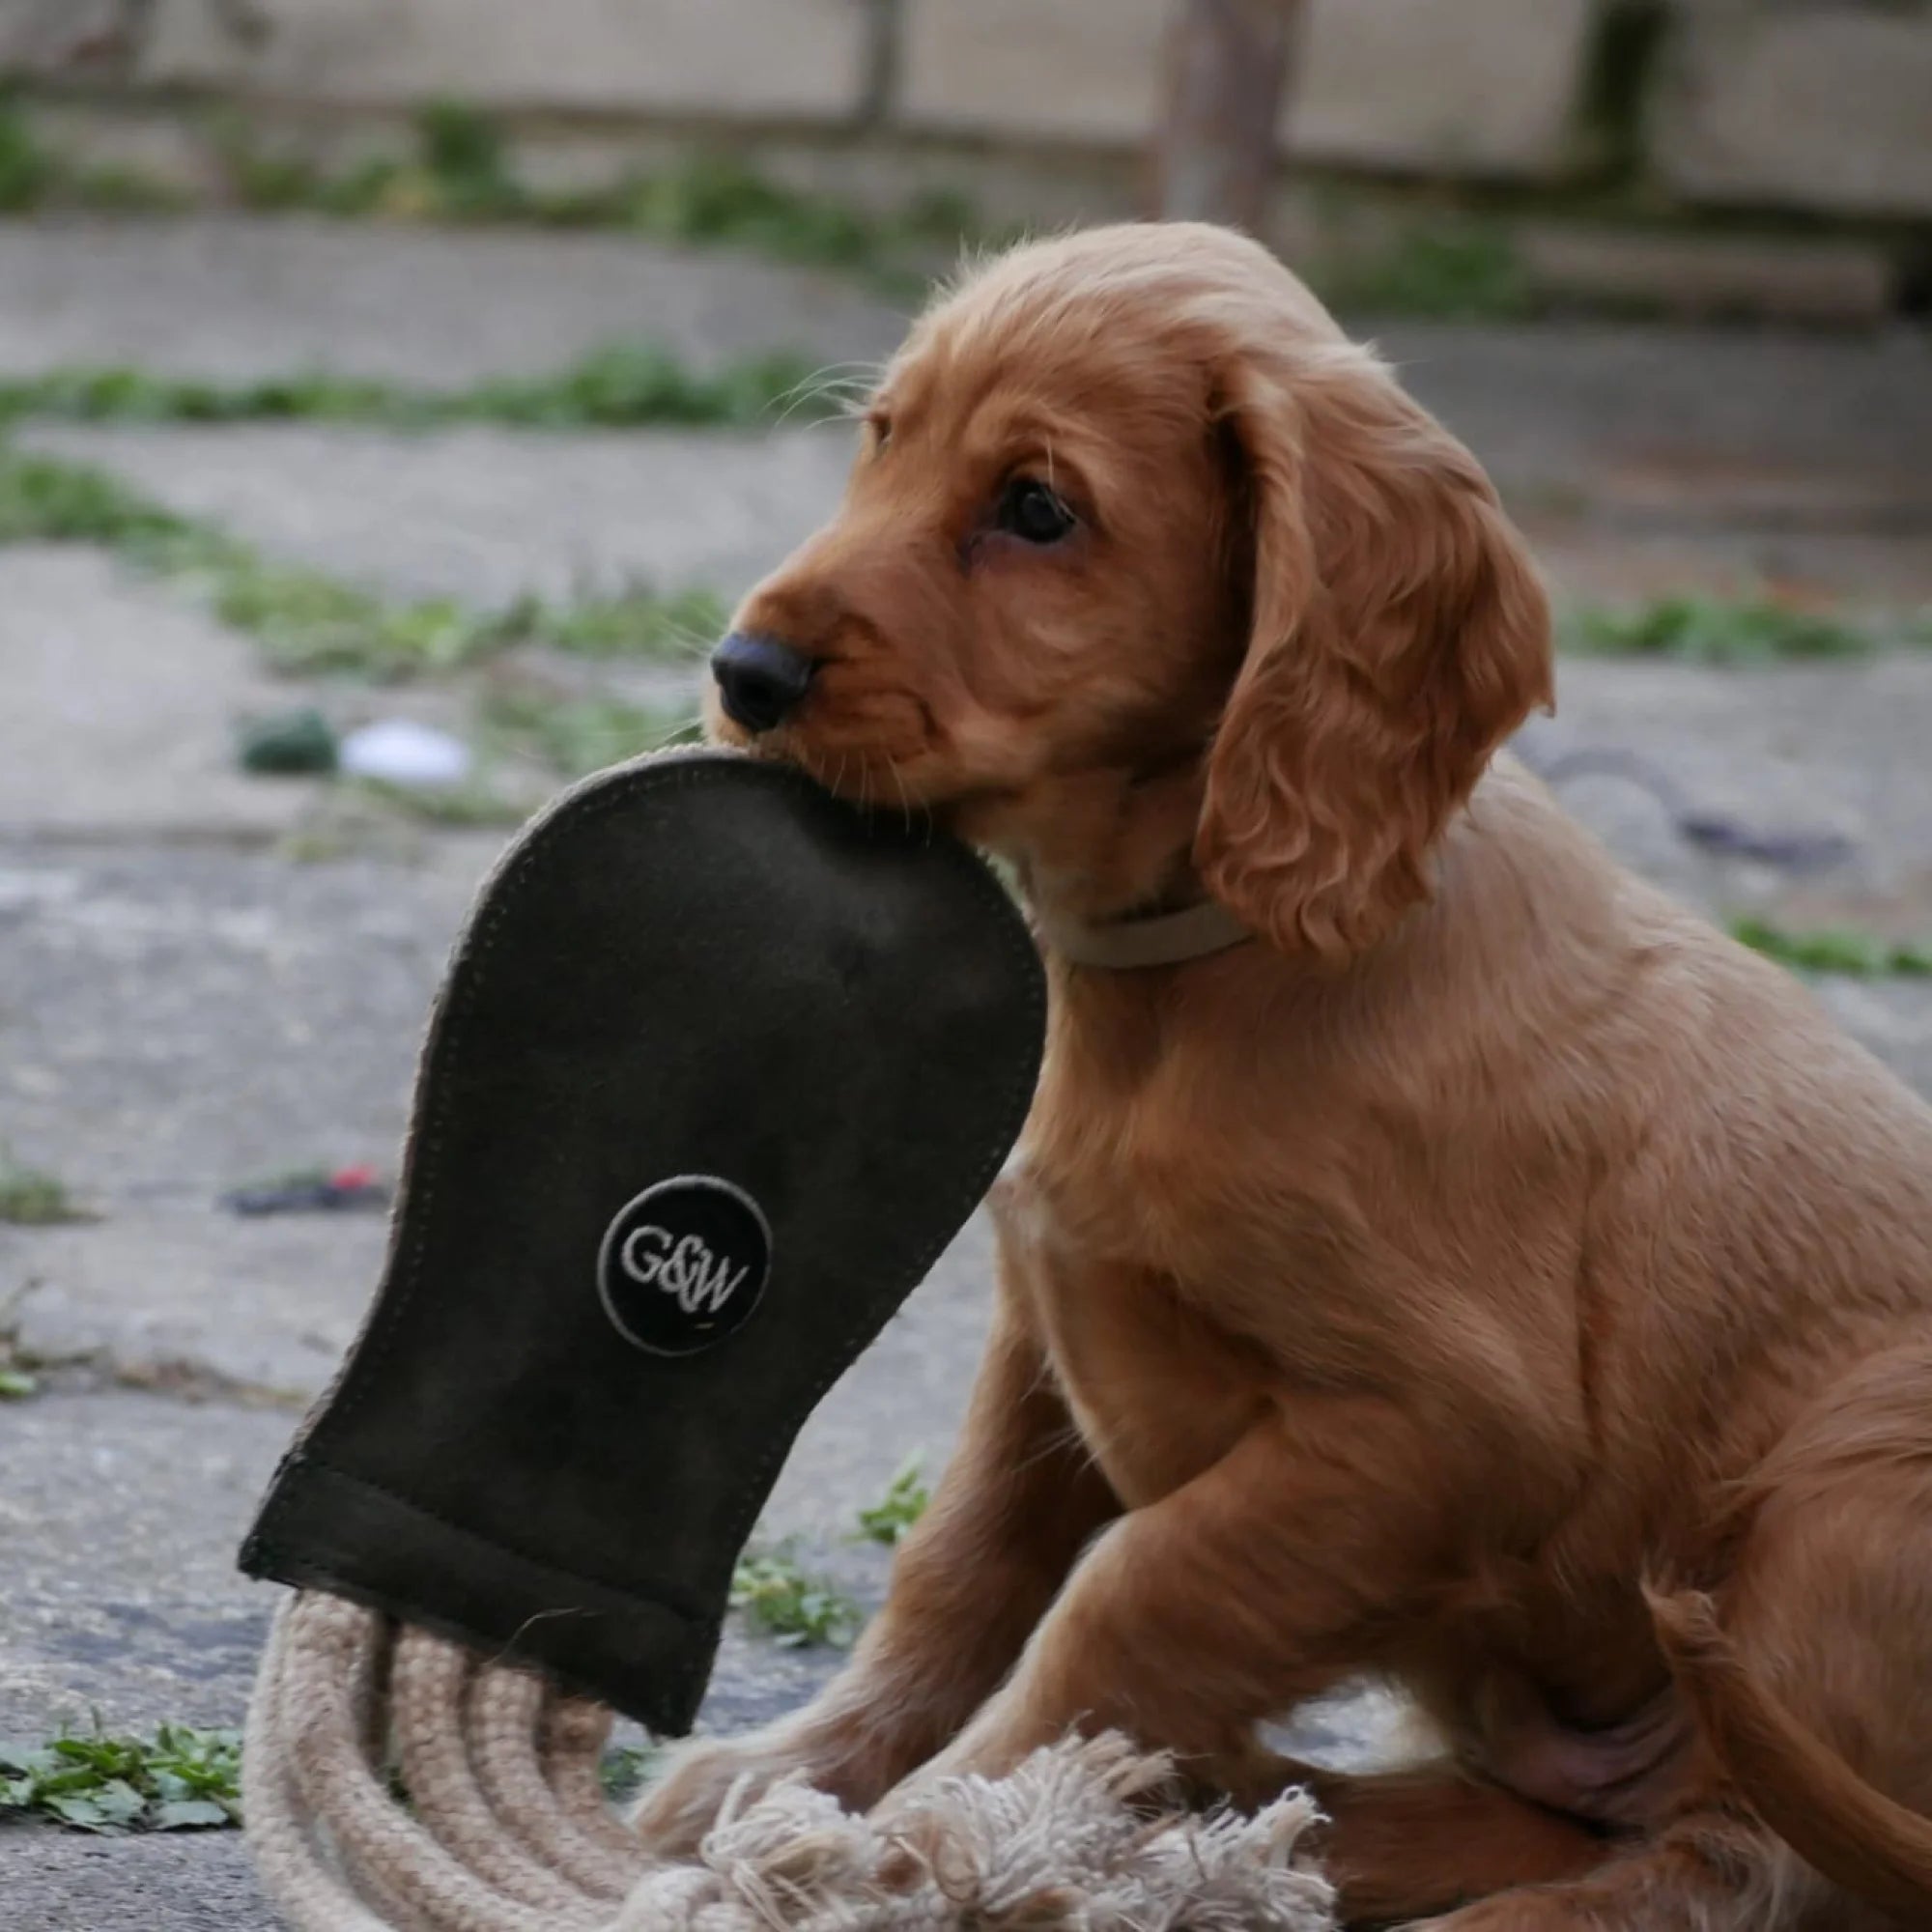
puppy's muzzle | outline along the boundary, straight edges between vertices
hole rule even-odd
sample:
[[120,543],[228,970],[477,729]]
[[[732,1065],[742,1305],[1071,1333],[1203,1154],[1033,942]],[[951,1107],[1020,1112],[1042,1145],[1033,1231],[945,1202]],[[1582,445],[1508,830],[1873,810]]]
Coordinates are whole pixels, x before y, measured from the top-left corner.
[[795,709],[809,688],[815,667],[813,661],[781,640],[763,635],[733,632],[719,641],[709,661],[726,717],[754,735],[774,729]]

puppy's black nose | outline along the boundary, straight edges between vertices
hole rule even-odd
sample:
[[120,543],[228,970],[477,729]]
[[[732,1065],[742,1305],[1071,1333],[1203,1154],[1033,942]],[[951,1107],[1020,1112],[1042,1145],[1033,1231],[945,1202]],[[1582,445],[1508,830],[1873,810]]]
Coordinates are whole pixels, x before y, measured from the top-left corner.
[[747,730],[760,734],[777,726],[803,697],[815,668],[813,662],[787,644],[770,637],[734,632],[725,636],[714,649],[709,663],[727,717]]

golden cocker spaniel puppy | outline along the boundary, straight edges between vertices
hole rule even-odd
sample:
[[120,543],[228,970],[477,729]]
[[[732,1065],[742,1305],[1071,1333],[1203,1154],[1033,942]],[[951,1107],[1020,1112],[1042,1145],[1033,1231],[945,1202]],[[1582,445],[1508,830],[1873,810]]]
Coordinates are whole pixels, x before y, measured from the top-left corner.
[[[920,322],[873,395],[845,501],[832,523],[749,596],[717,657],[716,731],[862,801],[930,813],[1015,867],[1048,954],[1050,1043],[1033,1118],[994,1203],[1002,1255],[997,1313],[961,1445],[849,1669],[810,1708],[754,1737],[691,1750],[643,1808],[647,1837],[688,1845],[734,1781],[796,1770],[863,1805],[915,1775],[1001,1770],[1068,1729],[1118,1726],[1241,1803],[1309,1776],[1331,1817],[1327,1854],[1356,1921],[1440,1915],[1461,1932],[1766,1932],[1932,1924],[1932,1112],[1826,1021],[1804,989],[1619,867],[1497,747],[1551,688],[1548,614],[1534,569],[1478,464],[1261,247],[1223,230],[1178,224],[1112,228],[1021,247],[978,269]],[[1407,1686],[1442,1737],[1439,1767],[1384,1777],[1329,1777],[1269,1756],[1255,1726],[1365,1671]]]

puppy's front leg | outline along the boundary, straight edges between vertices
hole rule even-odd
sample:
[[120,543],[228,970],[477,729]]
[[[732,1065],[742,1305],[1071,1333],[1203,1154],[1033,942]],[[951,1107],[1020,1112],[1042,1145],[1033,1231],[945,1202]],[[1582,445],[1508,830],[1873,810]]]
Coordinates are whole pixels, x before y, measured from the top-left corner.
[[1006,1675],[1088,1537],[1118,1513],[1118,1502],[1085,1453],[1028,1317],[1003,1275],[1002,1293],[961,1439],[925,1515],[896,1557],[887,1603],[845,1669],[811,1705],[759,1733],[687,1749],[646,1798],[636,1823],[648,1843],[668,1853],[689,1850],[707,1830],[730,1788],[744,1777],[753,1793],[794,1770],[853,1806],[867,1806],[951,1739]]
[[1070,1732],[1119,1728],[1150,1747],[1169,1749],[1203,1772],[1253,1755],[1252,1728],[1376,1661],[1378,1637],[1416,1607],[1425,1581],[1440,1562],[1446,1471],[1417,1424],[1383,1402],[1329,1400],[1270,1413],[1202,1475],[1118,1521],[1088,1550],[1006,1687],[917,1782],[958,1772],[1002,1775],[1034,1748]]

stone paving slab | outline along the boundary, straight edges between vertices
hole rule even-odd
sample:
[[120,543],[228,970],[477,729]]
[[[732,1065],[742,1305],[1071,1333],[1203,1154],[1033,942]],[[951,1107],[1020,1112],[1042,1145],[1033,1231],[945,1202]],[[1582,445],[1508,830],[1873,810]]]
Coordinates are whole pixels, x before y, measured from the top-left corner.
[[1924,137],[1932,108],[1932,25],[1921,9],[1858,6],[1740,7],[1707,0],[1686,8],[1672,36],[1647,123],[1649,155],[1664,183],[1690,200],[1912,218],[1932,202],[1932,146]]
[[1705,525],[1724,522],[1746,506],[1763,513],[1832,509],[1842,519],[1852,503],[1901,503],[1923,526],[1932,485],[1918,453],[1932,424],[1932,333],[1907,328],[1851,335],[1583,323],[1493,327],[1401,322],[1365,327],[1411,388],[1469,442],[1506,484],[1567,480],[1584,495],[1615,482],[1632,503]]
[[1408,386],[1467,442],[1491,471],[1559,587],[1580,597],[1626,602],[1687,588],[1747,593],[1766,583],[1866,606],[1910,608],[1932,600],[1932,480],[1920,454],[1932,433],[1932,337],[1919,330],[1856,337],[1598,326],[1484,328],[1408,323],[1371,331]]
[[0,1026],[0,1077],[19,1151],[69,1171],[79,1188],[111,1211],[153,1195],[200,1202],[268,1167],[386,1155],[400,1134],[417,1037],[459,920],[497,840],[474,838],[442,848],[434,864],[395,868],[359,861],[303,867],[213,851],[45,852],[18,846],[7,857],[0,918],[9,968]]
[[292,1414],[110,1392],[42,1395],[0,1409],[0,1439],[10,1478],[0,1511],[8,1552],[7,1614],[0,1639],[0,1735],[26,1738],[91,1724],[95,1713],[109,1730],[145,1729],[167,1719],[214,1726],[238,1722],[273,1594],[236,1574],[234,1557],[257,1498],[292,1430]]
[[[1580,752],[1597,755],[1600,768],[1563,780],[1557,786],[1564,805],[1628,864],[1683,900],[1719,919],[1758,913],[1796,926],[1873,927],[1898,939],[1932,940],[1932,653],[1883,655],[1860,663],[1742,670],[1581,659],[1559,664],[1556,717],[1526,725],[1520,746],[1541,769]],[[1865,980],[1827,975],[1815,989],[1839,1023],[1924,1094],[1932,1097],[1932,982],[1918,980]],[[1814,870],[1779,867],[1713,854],[1686,840],[1673,820],[1687,810],[1763,836],[1842,838],[1843,856]],[[1622,772],[1602,770],[1604,758],[1622,762]]]
[[[1852,662],[1719,669],[1671,663],[1572,657],[1558,661],[1555,717],[1525,726],[1525,748],[1544,760],[1585,748],[1620,752],[1659,775],[1698,811],[1722,813],[1757,829],[1835,832],[1851,841],[1843,860],[1806,879],[1805,890],[1868,905],[1892,895],[1907,918],[1918,907],[1932,929],[1932,759],[1924,755],[1932,724],[1932,652],[1902,650]],[[1719,913],[1794,885],[1724,859],[1707,862],[1653,844],[1630,849],[1629,861],[1693,903]],[[1566,804],[1603,833],[1616,824],[1599,781],[1563,786]]]
[[[1590,0],[1482,0],[1446,12],[1430,0],[1316,0],[1305,12],[1279,115],[1279,138],[1290,156],[1398,173],[1548,176],[1568,157],[1571,127],[1592,23]],[[899,124],[975,135],[1127,148],[1142,144],[1157,125],[1169,11],[1162,0],[1065,0],[1046,11],[1018,0],[907,0],[899,28],[899,80],[895,106]]]
[[35,1826],[0,1826],[0,1875],[10,1925],[17,1932],[267,1932],[275,1922],[256,1882],[248,1854],[239,1833],[223,1832],[106,1839]]
[[184,602],[142,584],[103,554],[74,547],[0,548],[0,664],[6,667],[6,699],[0,710],[0,833],[148,837],[164,826],[180,837],[268,838],[287,831],[301,814],[301,788],[265,783],[235,769],[235,731],[243,717],[285,709],[295,700],[290,690],[259,670],[251,646]]
[[30,375],[56,364],[135,364],[148,371],[240,381],[311,369],[445,387],[497,373],[554,369],[612,339],[651,339],[701,365],[776,349],[826,359],[882,355],[902,330],[898,310],[857,288],[850,278],[779,266],[724,250],[696,254],[622,234],[446,228],[313,219],[184,216],[165,220],[0,221],[0,374]]
[[1309,0],[1295,76],[1282,103],[1277,131],[1290,156],[1335,164],[1441,178],[1446,175],[1556,177],[1574,160],[1576,111],[1598,21],[1593,0],[1471,0],[1448,10],[1431,0]]
[[811,119],[847,123],[862,105],[870,47],[868,10],[839,0],[660,0],[645,13],[594,0],[554,0],[537,14],[519,7],[478,7],[473,0],[414,0],[405,11],[386,4],[344,6],[341,0],[279,0],[266,34],[239,37],[219,14],[189,0],[162,0],[142,46],[137,77],[143,82],[249,90],[270,98],[412,104],[440,99],[581,114],[719,114],[727,120]]
[[851,456],[850,434],[836,426],[751,434],[642,431],[570,436],[472,427],[422,435],[259,423],[229,428],[33,428],[21,440],[30,447],[103,465],[181,513],[211,519],[280,558],[319,567],[400,597],[456,597],[476,608],[498,606],[529,591],[551,598],[618,590],[639,580],[668,591],[697,585],[736,596],[778,562],[836,507]]

